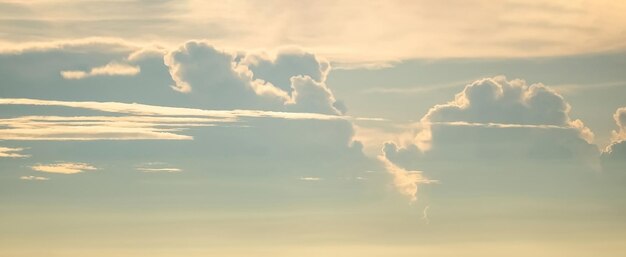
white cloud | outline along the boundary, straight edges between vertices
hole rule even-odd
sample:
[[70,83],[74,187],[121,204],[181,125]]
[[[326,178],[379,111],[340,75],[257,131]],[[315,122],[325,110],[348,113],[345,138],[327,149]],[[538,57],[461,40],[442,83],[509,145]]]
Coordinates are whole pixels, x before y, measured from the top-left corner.
[[138,171],[148,173],[156,173],[154,172],[163,173],[176,173],[184,171],[180,168],[176,168],[171,166],[166,163],[157,162],[153,162],[151,163],[144,163],[137,166],[136,169]]
[[23,158],[30,157],[30,155],[21,154],[20,152],[21,152],[25,149],[23,148],[14,148],[4,147],[0,147],[0,158]]
[[618,130],[616,130],[612,131],[612,138],[614,142],[619,141],[626,140],[626,107],[621,107],[623,108],[618,108],[613,116],[614,119],[618,127]]
[[626,160],[626,107],[622,107],[617,109],[613,117],[618,128],[612,131],[612,137],[611,142],[604,150],[602,154],[603,160],[603,164],[606,168],[611,169],[623,169],[624,166],[617,167],[611,166],[616,163],[623,162]]
[[101,76],[132,76],[137,75],[140,71],[140,67],[122,63],[112,62],[102,66],[93,68],[89,71],[79,71],[77,70],[61,71],[61,76],[65,79],[83,79],[88,77]]
[[20,179],[22,180],[26,180],[43,181],[50,180],[50,179],[46,177],[36,176],[28,175],[30,176],[21,176]]
[[89,164],[83,163],[61,162],[51,164],[38,164],[31,167],[31,169],[37,171],[50,173],[65,174],[74,174],[81,173],[85,171],[90,171],[97,170],[97,168]]
[[[387,170],[393,175],[402,193],[406,195],[412,195],[417,187],[403,170],[420,168],[429,171],[433,169],[441,170],[450,165],[455,166],[445,173],[436,173],[438,179],[446,183],[480,183],[472,180],[487,176],[495,183],[508,183],[504,171],[495,171],[480,165],[485,163],[498,167],[512,163],[534,167],[538,162],[555,160],[564,165],[573,165],[578,168],[597,169],[599,152],[596,146],[592,144],[593,134],[581,121],[570,118],[570,107],[560,95],[542,84],[527,85],[523,80],[507,80],[503,76],[478,80],[468,85],[449,102],[432,107],[419,122],[411,125],[408,137],[406,131],[401,133],[397,140],[386,143],[383,147],[382,161],[386,163]],[[512,178],[529,179],[538,174],[530,172],[526,178],[521,174],[511,174]],[[506,179],[501,182],[496,182],[496,177]],[[478,172],[482,175],[472,176],[471,172]],[[458,181],[463,178],[468,181]]]
[[322,180],[321,178],[317,177],[300,177],[299,180],[306,181],[318,181]]
[[183,170],[176,168],[140,168],[142,167],[136,169],[139,171],[144,172],[162,172],[171,173],[176,172],[180,172]]
[[23,116],[15,118],[0,119],[0,126],[5,127],[0,130],[0,140],[7,140],[106,140],[143,140],[147,139],[160,140],[189,140],[193,138],[179,133],[186,128],[213,126],[217,123],[232,122],[232,119],[218,119],[193,117],[131,116],[116,117],[112,116],[77,116],[73,117],[51,116]]
[[379,159],[384,165],[386,169],[393,177],[393,181],[394,185],[399,192],[404,195],[409,197],[412,202],[418,201],[417,200],[418,185],[422,184],[428,184],[437,183],[437,181],[426,178],[422,173],[422,171],[410,171],[400,167],[394,164],[390,161],[383,155]]
[[429,150],[432,137],[432,125],[474,126],[508,128],[569,129],[577,130],[582,138],[591,144],[594,136],[590,129],[585,126],[581,120],[573,120],[569,117],[570,107],[559,94],[542,84],[527,85],[524,80],[515,80],[507,81],[505,77],[500,76],[478,80],[466,86],[464,90],[455,96],[454,100],[448,103],[434,106],[421,120],[419,131],[416,135],[416,144],[423,150]]
[[251,110],[208,110],[192,108],[171,107],[133,103],[105,102],[95,102],[91,101],[87,102],[46,100],[18,98],[0,98],[0,105],[22,105],[45,106],[60,106],[87,109],[106,112],[136,115],[157,116],[200,116],[214,118],[232,119],[242,117],[269,118],[296,119],[338,120],[348,118],[343,116],[314,113],[281,112],[273,111]]

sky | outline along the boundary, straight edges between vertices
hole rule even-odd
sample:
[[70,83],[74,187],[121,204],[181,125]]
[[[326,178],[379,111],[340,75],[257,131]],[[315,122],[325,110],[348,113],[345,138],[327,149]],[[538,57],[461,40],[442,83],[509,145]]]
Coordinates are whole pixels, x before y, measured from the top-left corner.
[[626,4],[619,1],[483,1],[299,1],[93,0],[0,0],[0,256],[30,257],[127,256],[234,256],[284,257],[329,256],[364,257],[387,256],[622,256],[626,249],[626,82]]

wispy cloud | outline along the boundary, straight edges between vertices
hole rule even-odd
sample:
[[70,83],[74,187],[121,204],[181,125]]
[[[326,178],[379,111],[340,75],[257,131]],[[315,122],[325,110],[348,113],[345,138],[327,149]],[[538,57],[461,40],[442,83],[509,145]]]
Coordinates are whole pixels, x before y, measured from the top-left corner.
[[88,77],[101,76],[132,76],[137,75],[140,71],[140,67],[122,63],[112,62],[103,66],[95,67],[88,71],[73,70],[63,71],[60,72],[61,76],[66,79],[83,79]]
[[436,183],[439,181],[429,179],[424,176],[421,171],[410,171],[400,167],[394,164],[390,161],[384,156],[380,156],[379,159],[384,165],[387,171],[392,175],[394,179],[393,183],[397,190],[402,194],[409,197],[412,202],[418,201],[417,200],[418,185],[423,184],[429,184]]
[[296,119],[310,119],[327,120],[346,119],[347,117],[335,115],[330,115],[315,113],[287,112],[266,111],[258,110],[208,110],[192,108],[172,107],[132,103],[108,102],[99,102],[87,101],[83,102],[71,101],[63,101],[45,100],[21,98],[1,98],[0,105],[22,105],[45,106],[59,106],[86,109],[112,113],[149,116],[200,116],[216,118],[229,118],[234,119],[242,117],[269,118]]
[[611,81],[607,82],[600,83],[578,84],[565,84],[551,85],[550,87],[556,91],[563,94],[573,93],[577,93],[590,90],[597,90],[601,88],[622,87],[626,87],[626,81]]
[[404,87],[400,88],[396,87],[379,87],[369,88],[362,91],[362,93],[371,94],[406,94],[421,93],[430,92],[438,90],[461,88],[465,86],[466,82],[471,79],[467,79],[465,80],[456,81],[447,83],[437,84],[424,85],[409,87]]
[[25,149],[23,148],[14,148],[4,147],[0,147],[0,158],[23,158],[30,157],[30,155],[21,154],[20,152],[21,152]]
[[323,178],[315,177],[300,177],[299,180],[306,181],[321,181],[322,179]]
[[50,180],[49,178],[45,177],[38,176],[34,176],[30,175],[31,176],[21,176],[20,179],[22,180],[26,180],[41,181],[45,181]]
[[147,139],[162,140],[192,140],[191,136],[181,134],[186,128],[214,126],[220,124],[240,122],[242,118],[271,118],[297,120],[347,120],[356,118],[344,116],[313,113],[264,111],[260,110],[209,110],[190,108],[170,107],[132,103],[106,102],[83,102],[28,99],[11,99],[5,98],[0,100],[0,105],[62,106],[120,114],[125,116],[79,116],[75,117],[53,116],[28,116],[0,119],[0,140],[143,140]]
[[81,116],[73,117],[51,116],[23,116],[15,118],[0,119],[0,133],[0,140],[120,140],[144,140],[148,139],[169,140],[189,140],[193,138],[179,133],[187,127],[213,126],[218,122],[228,122],[232,119],[218,119],[195,117],[131,116],[116,117],[108,116]]
[[61,162],[51,164],[39,164],[31,167],[31,169],[37,171],[50,173],[65,174],[74,174],[81,173],[85,171],[90,171],[97,170],[97,168],[89,164],[85,163]]
[[166,164],[168,163],[156,162],[153,162],[149,163],[144,163],[137,166],[136,169],[138,171],[148,173],[154,173],[158,172],[167,173],[173,173],[182,172],[183,170],[179,168],[171,167],[173,166]]

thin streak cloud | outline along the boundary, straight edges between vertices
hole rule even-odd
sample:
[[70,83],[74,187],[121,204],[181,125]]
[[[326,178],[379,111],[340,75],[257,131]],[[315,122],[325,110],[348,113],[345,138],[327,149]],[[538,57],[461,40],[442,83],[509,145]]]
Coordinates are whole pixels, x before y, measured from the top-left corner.
[[49,173],[64,174],[74,174],[81,173],[85,171],[93,171],[98,169],[90,164],[84,163],[62,162],[58,162],[51,164],[38,164],[31,167],[32,170]]

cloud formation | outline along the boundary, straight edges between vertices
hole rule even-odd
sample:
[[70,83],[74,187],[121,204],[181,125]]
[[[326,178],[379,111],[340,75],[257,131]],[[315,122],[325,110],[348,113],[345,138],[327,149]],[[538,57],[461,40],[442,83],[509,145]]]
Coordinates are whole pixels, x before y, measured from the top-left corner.
[[93,171],[98,169],[90,164],[84,163],[60,162],[51,164],[38,164],[30,167],[32,170],[49,173],[64,174],[74,174],[81,173],[85,171]]
[[136,75],[140,72],[140,68],[137,66],[133,66],[128,64],[112,62],[103,66],[97,67],[92,68],[90,71],[70,70],[60,72],[61,76],[65,79],[82,79],[95,76],[132,76]]
[[586,127],[582,121],[569,118],[570,106],[559,94],[540,83],[528,86],[524,80],[514,80],[508,81],[503,76],[478,80],[466,86],[464,90],[456,95],[454,100],[448,103],[434,106],[421,120],[419,131],[416,135],[415,144],[423,150],[428,150],[431,146],[433,126],[469,126],[490,128],[568,129],[575,131],[588,143],[592,142],[594,136],[590,129]]
[[[540,0],[491,1],[487,3],[479,0],[459,1],[444,4],[423,0],[407,2],[385,1],[362,2],[358,1],[324,1],[312,3],[290,3],[280,0],[265,1],[261,3],[247,1],[209,2],[196,0],[145,2],[127,2],[123,5],[110,6],[91,2],[63,1],[14,2],[23,12],[0,10],[0,15],[6,19],[22,22],[8,22],[0,27],[0,32],[8,36],[1,45],[12,46],[18,43],[89,37],[96,31],[100,34],[142,42],[156,41],[170,46],[193,37],[209,39],[217,44],[237,49],[274,48],[284,45],[302,45],[317,53],[343,63],[385,63],[412,58],[553,56],[624,49],[624,12],[626,5],[620,1],[552,1],[548,3]],[[476,44],[475,35],[490,35]]]
[[199,104],[208,108],[227,109],[250,109],[279,110],[293,112],[304,112],[330,114],[340,114],[345,113],[345,107],[338,102],[325,83],[326,76],[330,69],[328,62],[320,59],[309,53],[292,49],[281,49],[273,56],[263,52],[257,53],[249,53],[242,57],[230,52],[218,49],[206,42],[196,41],[190,41],[165,56],[165,62],[175,83],[171,88],[182,93],[189,93],[193,91],[194,97],[204,99]]
[[618,128],[612,131],[612,140],[610,145],[606,148],[602,154],[603,165],[610,170],[616,170],[623,167],[624,164],[626,164],[626,107],[622,107],[617,109],[613,117]]
[[318,181],[322,180],[322,178],[316,177],[300,177],[299,180],[306,181]]
[[180,168],[176,168],[166,164],[166,163],[157,162],[154,162],[150,163],[144,163],[136,167],[136,170],[141,172],[148,173],[176,173],[184,171]]
[[30,157],[30,155],[21,154],[21,152],[25,149],[21,148],[16,148],[4,147],[0,147],[0,158],[23,158]]
[[421,171],[410,171],[400,167],[394,164],[390,161],[383,155],[379,158],[384,164],[385,169],[393,176],[393,181],[394,185],[399,192],[404,195],[409,197],[412,202],[417,201],[418,186],[421,184],[428,184],[437,183],[437,181],[429,179],[424,176]]
[[[520,167],[532,167],[537,163],[557,160],[564,165],[593,168],[597,167],[598,149],[592,142],[594,133],[580,121],[569,117],[570,107],[558,93],[541,84],[528,85],[522,80],[508,80],[502,76],[478,80],[468,85],[450,102],[432,107],[420,121],[412,126],[410,137],[403,137],[405,141],[386,143],[383,147],[382,159],[398,167],[386,165],[388,170],[409,169],[440,170],[429,176],[446,183],[456,179],[459,184],[464,179],[468,182],[478,178],[462,172],[446,166],[456,163],[471,165],[487,162],[494,167],[467,168],[468,170],[483,169],[480,176],[491,176],[495,183],[495,177],[503,176],[502,172],[496,173],[492,169],[502,164],[520,163]],[[519,173],[512,173],[511,177],[518,177],[520,182],[538,175],[534,173],[528,173],[522,180]]]
[[21,176],[20,179],[22,180],[26,180],[41,181],[45,181],[50,180],[50,178],[38,176],[34,176],[30,175],[28,176]]

